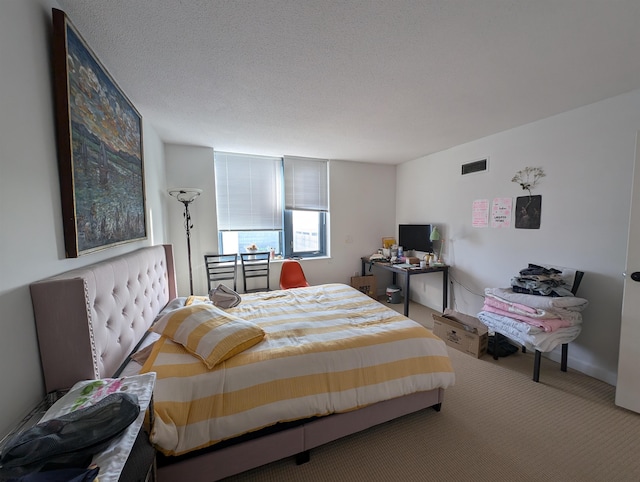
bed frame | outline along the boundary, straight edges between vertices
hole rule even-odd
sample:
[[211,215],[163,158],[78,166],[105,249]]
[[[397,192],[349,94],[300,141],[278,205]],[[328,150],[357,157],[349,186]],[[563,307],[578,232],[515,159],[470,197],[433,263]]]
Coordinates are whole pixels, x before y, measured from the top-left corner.
[[[163,307],[178,295],[172,245],[159,245],[145,248],[92,265],[55,276],[30,285],[46,392],[65,390],[80,380],[111,377],[127,359]],[[200,451],[191,456],[177,458],[163,457],[158,469],[158,481],[186,480],[204,482],[221,479],[295,454],[298,464],[309,460],[309,451],[323,444],[404,415],[430,407],[440,410],[444,389],[435,389],[374,404],[358,410],[318,418],[252,438],[211,450]]]

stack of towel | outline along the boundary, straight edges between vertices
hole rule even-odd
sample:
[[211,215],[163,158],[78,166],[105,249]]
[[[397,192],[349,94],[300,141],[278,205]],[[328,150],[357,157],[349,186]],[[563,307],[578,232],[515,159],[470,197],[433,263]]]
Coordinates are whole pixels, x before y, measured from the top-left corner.
[[[530,350],[538,350],[542,352],[552,351],[558,345],[571,342],[581,333],[582,317],[581,313],[588,304],[588,300],[573,296],[569,287],[561,277],[561,270],[554,273],[523,273],[523,269],[518,277],[513,278],[511,288],[486,288],[483,310],[476,315],[489,329],[502,334],[516,341]],[[527,270],[548,269],[530,264]]]

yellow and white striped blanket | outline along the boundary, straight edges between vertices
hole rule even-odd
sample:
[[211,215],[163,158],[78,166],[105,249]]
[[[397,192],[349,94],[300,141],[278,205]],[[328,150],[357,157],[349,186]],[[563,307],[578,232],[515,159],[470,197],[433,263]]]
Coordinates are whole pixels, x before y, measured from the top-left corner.
[[178,455],[209,446],[223,440],[281,422],[348,411],[377,402],[421,391],[448,387],[454,383],[454,372],[444,343],[429,330],[347,285],[328,284],[314,287],[242,295],[242,303],[228,312],[259,325],[267,333],[263,341],[210,369],[181,346],[164,337],[157,341],[141,372],[157,372],[154,395],[155,421],[151,439],[159,450],[167,455]]

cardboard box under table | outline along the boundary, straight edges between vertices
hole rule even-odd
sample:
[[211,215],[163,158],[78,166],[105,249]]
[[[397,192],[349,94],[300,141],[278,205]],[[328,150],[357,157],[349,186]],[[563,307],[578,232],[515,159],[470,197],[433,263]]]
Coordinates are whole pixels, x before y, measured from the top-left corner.
[[447,345],[472,356],[476,358],[480,358],[487,352],[488,340],[488,328],[481,322],[477,318],[450,310],[446,310],[442,315],[433,314],[434,325],[433,332],[436,336],[441,338]]
[[373,298],[376,299],[377,295],[377,291],[376,278],[374,275],[367,275],[363,276],[355,276],[351,277],[351,286]]

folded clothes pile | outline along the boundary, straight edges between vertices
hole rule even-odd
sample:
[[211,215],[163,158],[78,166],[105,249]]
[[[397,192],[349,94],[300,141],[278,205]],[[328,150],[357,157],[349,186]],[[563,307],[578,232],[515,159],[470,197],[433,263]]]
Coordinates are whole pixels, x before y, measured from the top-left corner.
[[526,268],[520,271],[518,276],[513,278],[511,288],[486,288],[483,309],[477,316],[490,330],[502,334],[529,349],[544,352],[552,351],[556,346],[572,341],[580,334],[582,326],[582,317],[581,312],[589,305],[586,299],[575,297],[571,291],[572,287],[568,284],[560,270],[531,264]]
[[513,277],[511,281],[511,285],[514,292],[528,294],[546,296],[574,296],[570,289],[573,287],[568,285],[563,277],[562,271],[554,268],[547,268],[533,264],[529,264],[527,268],[522,269],[517,276]]

